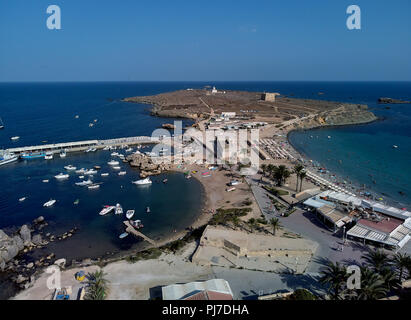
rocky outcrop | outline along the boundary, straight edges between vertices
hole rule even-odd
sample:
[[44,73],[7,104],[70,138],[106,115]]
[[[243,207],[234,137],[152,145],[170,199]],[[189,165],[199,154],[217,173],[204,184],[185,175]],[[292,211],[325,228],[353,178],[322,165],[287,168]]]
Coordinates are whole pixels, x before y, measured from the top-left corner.
[[170,129],[171,130],[175,129],[175,125],[174,124],[166,123],[164,124],[162,124],[162,128],[166,129]]
[[161,174],[162,172],[170,170],[170,166],[169,164],[161,163],[161,161],[157,161],[161,158],[156,158],[156,159],[155,163],[152,158],[147,156],[143,154],[134,154],[126,158],[130,162],[130,166],[139,168],[140,170],[140,175],[143,179],[144,178],[148,176]]
[[31,242],[31,232],[27,225],[23,225],[20,230],[20,236],[23,241],[24,245],[29,245]]
[[386,97],[381,97],[383,98],[379,98],[378,101],[379,104],[411,104],[411,101],[400,100],[398,99],[394,99]]

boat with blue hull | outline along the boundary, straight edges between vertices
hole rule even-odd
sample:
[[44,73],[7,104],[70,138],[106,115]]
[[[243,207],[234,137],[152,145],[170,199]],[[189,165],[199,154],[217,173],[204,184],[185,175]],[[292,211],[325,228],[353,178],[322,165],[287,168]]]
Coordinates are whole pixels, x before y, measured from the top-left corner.
[[46,153],[44,152],[29,152],[27,153],[22,153],[20,156],[20,158],[24,160],[28,160],[40,158],[44,158],[46,155]]

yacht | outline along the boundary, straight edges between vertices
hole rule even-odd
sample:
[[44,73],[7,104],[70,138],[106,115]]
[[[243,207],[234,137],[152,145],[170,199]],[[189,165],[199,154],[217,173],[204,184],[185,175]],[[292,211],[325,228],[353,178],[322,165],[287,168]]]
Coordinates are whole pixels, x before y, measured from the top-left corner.
[[60,180],[69,178],[69,174],[60,173],[54,177],[57,179]]
[[52,199],[51,199],[42,205],[45,207],[49,207],[53,206],[56,202],[56,200]]
[[132,181],[133,184],[139,185],[143,185],[152,184],[152,182],[150,178],[148,176],[147,178],[138,180],[136,181]]
[[86,171],[83,173],[86,175],[92,175],[97,174],[97,170],[90,169]]
[[71,165],[66,165],[68,166],[64,166],[65,169],[69,171],[77,170],[75,169],[77,168]]
[[116,206],[111,206],[107,205],[100,211],[99,215],[103,216],[104,215],[108,214],[109,213],[116,208],[114,207]]
[[98,184],[91,184],[93,185],[89,185],[88,188],[89,189],[96,189],[100,188],[100,185]]
[[18,160],[18,156],[12,153],[5,153],[1,155],[0,156],[0,166],[5,164],[13,162]]
[[66,151],[64,150],[63,149],[60,153],[60,158],[65,158],[66,156]]

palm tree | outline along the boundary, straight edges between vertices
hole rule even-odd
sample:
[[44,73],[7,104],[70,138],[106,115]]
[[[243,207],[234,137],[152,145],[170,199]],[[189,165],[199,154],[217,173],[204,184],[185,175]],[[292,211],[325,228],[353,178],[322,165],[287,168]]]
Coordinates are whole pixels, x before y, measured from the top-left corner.
[[278,218],[271,218],[270,220],[270,224],[273,230],[273,236],[274,234],[275,236],[276,230],[280,229],[281,225],[281,224]]
[[340,297],[340,295],[343,291],[349,276],[345,266],[339,264],[339,262],[334,263],[329,260],[326,268],[321,271],[322,275],[320,279],[320,283],[328,285],[328,292],[332,292],[331,293],[333,300],[338,300]]
[[389,267],[386,267],[381,270],[380,275],[383,281],[384,281],[384,285],[386,286],[387,290],[391,290],[398,284],[398,280],[394,271]]
[[282,186],[285,182],[287,178],[291,175],[291,172],[287,169],[285,165],[281,165],[277,167],[274,167],[273,174],[274,178],[277,182],[278,187],[279,186]]
[[262,164],[261,167],[262,173],[263,171],[263,176],[265,176],[267,172],[267,165],[266,164]]
[[389,265],[390,260],[387,254],[381,250],[377,250],[373,251],[370,251],[361,257],[366,261],[366,262],[375,272],[380,273],[382,269]]
[[88,278],[87,282],[88,286],[87,289],[87,293],[85,297],[88,300],[104,300],[106,297],[108,286],[108,281],[104,278],[105,274],[102,270],[99,270],[93,273],[89,273],[87,278]]
[[407,265],[409,269],[409,266],[411,262],[411,257],[406,254],[398,253],[397,253],[393,256],[392,261],[392,262],[396,269],[398,274],[398,281],[401,283],[403,279],[404,269],[407,269]]
[[381,276],[373,270],[367,268],[361,267],[361,289],[358,290],[358,300],[376,300],[386,296],[387,291],[388,291]]
[[231,220],[233,222],[234,226],[234,227],[238,227],[240,224],[240,220],[238,216],[233,216]]
[[297,180],[296,181],[296,193],[298,190],[298,184],[301,172],[302,172],[304,168],[301,164],[296,164],[298,165],[295,165],[293,169],[293,173],[297,174],[296,175]]
[[304,171],[303,170],[300,174],[300,181],[301,179],[300,188],[300,193],[302,189],[302,184],[304,179],[307,175],[308,174]]

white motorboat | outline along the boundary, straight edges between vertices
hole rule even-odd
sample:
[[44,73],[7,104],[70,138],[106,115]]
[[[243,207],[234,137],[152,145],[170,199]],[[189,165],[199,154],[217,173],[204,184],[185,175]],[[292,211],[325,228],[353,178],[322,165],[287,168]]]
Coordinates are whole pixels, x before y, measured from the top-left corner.
[[118,203],[117,202],[115,209],[115,214],[118,215],[123,213],[123,209],[121,205]]
[[18,160],[18,156],[12,153],[5,153],[1,155],[0,156],[0,166],[6,164],[13,162]]
[[147,178],[138,180],[136,181],[132,181],[133,184],[139,185],[143,185],[152,184],[152,182],[150,178],[148,176]]
[[86,175],[92,175],[97,174],[97,170],[90,169],[88,170],[87,170],[83,173]]
[[42,180],[43,183],[48,183],[50,181],[47,179]]
[[110,149],[110,148],[111,147],[107,146],[102,149],[105,151],[106,151]]
[[127,219],[131,219],[133,216],[135,212],[135,210],[127,210],[126,215]]
[[10,138],[10,140],[15,141],[19,140],[21,138],[18,136],[14,136]]
[[69,171],[72,171],[78,169],[76,167],[71,165],[66,165],[68,166],[64,166],[65,169]]
[[84,175],[80,175],[79,178],[80,179],[84,179]]
[[65,158],[66,156],[66,151],[64,150],[63,149],[60,153],[60,158]]
[[100,185],[98,184],[91,184],[93,185],[89,185],[88,188],[89,189],[96,189],[100,188]]
[[141,221],[142,220],[133,220],[135,221],[130,221],[130,223],[135,229],[139,229],[144,227],[144,226]]
[[69,174],[60,173],[54,177],[57,179],[60,180],[69,178]]
[[47,152],[44,157],[45,160],[52,160],[53,158],[53,153],[51,152]]
[[101,173],[101,176],[104,177],[109,176],[109,173]]
[[126,175],[127,172],[125,171],[121,171],[117,174],[120,176]]
[[52,199],[51,199],[42,205],[45,207],[49,207],[53,206],[56,202],[56,200]]
[[114,166],[119,165],[119,161],[112,160],[106,163],[109,164],[107,165]]
[[113,166],[112,168],[115,170],[119,170],[122,168],[119,166]]
[[132,152],[134,150],[131,148],[129,148],[124,151],[128,152]]
[[96,148],[89,147],[91,148],[89,148],[86,150],[85,151],[86,153],[98,151],[97,150]]
[[103,216],[104,215],[108,214],[109,213],[115,209],[115,206],[111,206],[107,205],[100,211],[99,215]]
[[74,183],[78,186],[88,186],[93,184],[93,181],[92,181],[90,179],[83,181]]
[[151,212],[150,207],[147,207],[146,209],[146,213],[150,213]]
[[86,171],[86,169],[82,168],[75,171],[77,174],[84,174]]
[[114,152],[110,154],[112,155],[110,156],[114,156],[112,157],[117,156],[120,154],[118,152]]
[[26,200],[26,197],[23,197],[19,199],[19,202],[22,202]]

